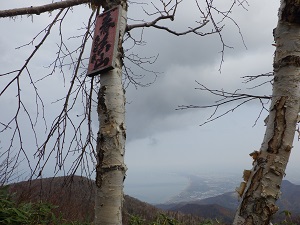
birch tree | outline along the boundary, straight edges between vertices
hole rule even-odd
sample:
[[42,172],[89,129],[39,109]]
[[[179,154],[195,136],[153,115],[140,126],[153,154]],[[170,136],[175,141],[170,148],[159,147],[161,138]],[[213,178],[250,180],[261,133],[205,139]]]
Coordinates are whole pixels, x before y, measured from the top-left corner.
[[297,123],[300,104],[300,85],[299,68],[300,64],[299,45],[300,21],[299,18],[300,2],[291,0],[281,0],[281,3],[278,16],[278,22],[277,26],[274,30],[274,36],[276,48],[273,65],[274,79],[271,104],[267,121],[265,134],[263,142],[259,150],[251,153],[254,161],[252,170],[244,170],[244,181],[241,185],[238,191],[242,199],[234,220],[234,224],[255,224],[260,225],[265,224],[269,224],[273,214],[277,212],[278,208],[275,204],[276,200],[280,197],[280,187],[282,181],[292,148]]
[[[251,170],[244,170],[243,175],[244,180],[237,189],[237,191],[241,199],[233,223],[235,225],[266,225],[271,224],[272,216],[279,210],[275,203],[280,197],[281,193],[280,191],[281,185],[293,146],[293,142],[296,131],[299,133],[299,129],[295,129],[299,121],[300,97],[300,72],[299,74],[300,60],[299,38],[300,30],[300,2],[295,0],[281,0],[279,9],[277,26],[273,31],[275,51],[273,65],[273,72],[254,76],[245,76],[246,82],[250,82],[262,78],[267,78],[266,83],[271,83],[273,88],[271,96],[242,93],[238,90],[235,92],[229,92],[222,90],[215,90],[207,87],[200,83],[200,90],[209,92],[221,98],[214,104],[206,106],[180,106],[180,109],[193,108],[215,108],[215,111],[206,123],[213,121],[231,112],[242,105],[250,101],[259,100],[262,106],[262,110],[266,109],[266,104],[271,100],[268,117],[264,120],[266,127],[264,138],[260,149],[249,154],[253,159],[253,166]],[[216,114],[218,108],[231,102],[238,102],[234,107],[220,114]]]
[[[20,68],[0,75],[7,80],[0,93],[1,97],[12,86],[16,84],[17,108],[10,119],[1,122],[1,133],[8,132],[11,136],[7,148],[1,156],[12,166],[6,168],[2,176],[6,179],[16,168],[23,155],[30,169],[31,178],[42,177],[43,171],[52,154],[55,155],[56,161],[55,171],[65,170],[64,165],[70,154],[76,152],[77,156],[67,174],[74,174],[79,168],[86,170],[89,156],[91,161],[95,161],[95,168],[90,171],[96,171],[96,188],[95,224],[122,224],[121,214],[123,198],[123,182],[125,178],[126,167],[124,161],[126,133],[125,118],[125,103],[124,78],[136,85],[140,84],[134,80],[134,73],[124,65],[124,58],[141,68],[146,63],[151,63],[148,58],[141,58],[135,55],[130,57],[123,48],[123,41],[132,40],[134,44],[140,43],[131,36],[131,30],[138,28],[153,27],[177,36],[192,34],[203,36],[211,34],[219,35],[222,48],[222,61],[226,45],[222,37],[223,22],[227,19],[232,21],[229,14],[238,1],[235,1],[229,5],[228,10],[219,10],[214,6],[213,1],[193,2],[199,11],[199,19],[196,26],[190,26],[187,30],[177,31],[167,26],[159,24],[163,21],[174,21],[177,9],[183,2],[179,0],[157,1],[158,6],[151,2],[154,11],[148,12],[142,9],[152,20],[141,19],[140,23],[128,24],[127,13],[129,0],[67,0],[51,3],[46,5],[0,11],[0,18],[7,17],[14,18],[21,15],[39,15],[43,13],[58,10],[57,14],[53,16],[53,20],[36,36],[28,43],[35,45],[34,49]],[[85,76],[86,70],[81,68],[86,66],[86,60],[84,56],[86,45],[91,38],[95,16],[102,10],[107,11],[116,6],[121,6],[121,21],[118,36],[117,58],[114,69],[92,78]],[[72,76],[66,78],[70,83],[65,96],[58,100],[62,105],[62,109],[50,124],[50,128],[46,127],[46,134],[42,139],[36,129],[36,124],[41,116],[44,123],[48,124],[44,111],[45,107],[37,87],[38,81],[45,79],[56,73],[57,68],[64,76],[66,68],[72,71]],[[89,4],[92,9],[81,37],[82,41],[81,45],[74,50],[70,50],[63,36],[62,24],[72,7],[80,4]],[[59,36],[57,56],[49,66],[50,70],[49,74],[38,77],[30,71],[30,64],[37,53],[47,40],[56,25],[58,24]],[[28,147],[23,144],[23,131],[20,119],[22,110],[30,124],[36,151],[34,155],[37,159],[37,163],[33,166],[29,158]],[[36,116],[30,113],[22,95],[22,76],[27,76],[31,82],[31,86],[35,94]],[[92,129],[92,108],[94,102],[97,106],[99,125],[99,130],[95,136]],[[71,113],[78,100],[83,106],[83,113],[80,117],[79,122],[74,122]],[[16,154],[12,158],[14,146],[19,146]],[[201,32],[202,28],[207,26],[211,29],[207,32]],[[65,63],[67,57],[72,63]],[[216,21],[214,14],[219,15]],[[74,133],[68,138],[69,132]]]

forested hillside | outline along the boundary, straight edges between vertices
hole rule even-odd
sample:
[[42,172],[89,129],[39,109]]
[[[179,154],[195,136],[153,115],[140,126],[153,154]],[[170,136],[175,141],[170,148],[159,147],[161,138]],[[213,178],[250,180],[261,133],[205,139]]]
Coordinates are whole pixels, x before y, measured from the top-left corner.
[[[94,193],[95,191],[94,182],[84,177],[75,176],[70,178],[62,177],[40,179],[29,182],[21,182],[10,185],[9,190],[13,195],[17,203],[26,202],[34,202],[41,201],[50,203],[59,207],[55,209],[55,215],[59,215],[68,220],[73,221],[92,222],[94,218]],[[194,225],[198,224],[204,220],[204,219],[197,216],[190,215],[169,211],[164,211],[144,202],[142,202],[132,197],[125,195],[123,215],[123,224],[128,225],[132,216],[139,218],[143,221],[143,224],[149,224],[150,222],[155,220],[162,214],[166,215],[179,221],[183,224]]]

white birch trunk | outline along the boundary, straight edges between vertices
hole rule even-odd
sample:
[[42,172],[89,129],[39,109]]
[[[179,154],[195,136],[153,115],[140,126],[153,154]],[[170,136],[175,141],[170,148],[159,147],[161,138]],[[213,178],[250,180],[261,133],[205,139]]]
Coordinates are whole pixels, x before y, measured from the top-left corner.
[[126,167],[124,163],[125,143],[126,138],[125,121],[125,97],[122,82],[122,67],[123,63],[122,59],[123,55],[122,46],[123,38],[127,22],[127,6],[124,2],[123,6],[120,27],[118,50],[118,54],[116,62],[116,68],[106,73],[101,74],[100,81],[101,85],[98,97],[98,113],[100,126],[99,129],[97,141],[97,156],[96,179],[95,219],[94,224],[97,225],[122,225],[123,183],[125,177]]
[[289,158],[294,138],[300,105],[300,12],[300,0],[281,0],[281,5],[279,11],[279,18],[277,26],[274,32],[274,36],[276,43],[276,49],[274,59],[274,80],[271,106],[264,139],[260,150],[256,151],[251,154],[254,160],[252,171],[244,171],[244,179],[238,191],[242,198],[240,205],[236,213],[235,219],[233,224],[264,225],[270,224],[271,216],[279,210],[275,203],[280,196],[280,188],[281,184]]

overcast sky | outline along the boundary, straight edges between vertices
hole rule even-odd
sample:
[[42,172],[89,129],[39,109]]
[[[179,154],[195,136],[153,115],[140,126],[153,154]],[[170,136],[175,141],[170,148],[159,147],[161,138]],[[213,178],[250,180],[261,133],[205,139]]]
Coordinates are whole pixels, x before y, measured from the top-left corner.
[[[207,120],[213,111],[200,109],[176,110],[179,105],[206,105],[213,104],[216,99],[207,93],[195,90],[198,86],[195,80],[213,89],[222,89],[230,91],[234,91],[239,88],[254,93],[267,95],[271,93],[271,86],[267,85],[255,90],[247,90],[251,85],[244,85],[241,77],[247,75],[255,75],[272,71],[272,64],[274,49],[272,31],[276,26],[279,1],[275,2],[267,0],[250,0],[246,10],[242,7],[236,7],[230,15],[238,25],[243,36],[246,47],[244,45],[237,26],[230,20],[224,20],[225,27],[222,32],[222,36],[226,44],[234,48],[225,48],[224,59],[219,73],[222,45],[218,35],[201,37],[193,34],[177,37],[164,31],[148,28],[143,31],[143,37],[147,44],[132,50],[132,52],[146,57],[159,55],[157,61],[147,68],[160,73],[152,86],[136,88],[130,85],[126,92],[127,106],[126,113],[127,132],[126,155],[126,162],[128,169],[126,184],[128,187],[142,182],[149,183],[153,182],[162,176],[167,179],[168,174],[209,173],[238,174],[242,175],[243,169],[250,169],[252,161],[248,154],[260,148],[265,129],[263,121],[266,116],[266,111],[253,127],[261,109],[259,102],[250,103],[219,119],[203,126],[198,126]],[[19,68],[35,46],[33,45],[17,50],[15,48],[31,41],[34,36],[53,19],[48,14],[12,19],[5,18],[0,21],[1,36],[0,37],[1,61],[0,74]],[[56,54],[57,32],[53,32],[39,53],[30,65],[31,74],[36,78],[46,73],[44,68],[51,63]],[[183,31],[190,26],[194,26],[199,17],[196,5],[193,0],[185,0],[178,10],[178,16],[173,23],[165,23],[176,30]],[[79,28],[86,24],[90,9],[86,6],[76,6],[64,25],[64,35],[66,39],[80,33]],[[40,82],[39,89],[46,102],[52,102],[64,93],[65,88],[62,84],[62,77],[58,74],[48,78],[46,82]],[[1,117],[6,119],[14,110],[16,99],[16,91],[12,88],[0,98],[0,103],[2,108]],[[299,143],[295,143],[295,147],[287,170],[287,178],[300,181],[299,168]],[[1,3],[1,9],[5,9],[48,3],[51,1],[32,0],[26,1],[10,0]],[[133,19],[140,19],[145,17],[140,5],[129,7],[129,17]],[[34,107],[34,102],[31,91],[26,91],[30,81],[23,79],[23,86],[24,94],[28,99],[28,103]],[[51,108],[52,104],[47,107],[47,115],[51,116],[56,109]],[[224,10],[232,1],[221,2],[219,6]],[[146,83],[153,80],[153,75],[149,74],[142,82]],[[219,109],[222,113],[236,105],[232,104]],[[1,77],[0,87],[2,88],[9,78]],[[0,134],[1,143],[7,141],[8,137]],[[140,31],[135,31],[134,33],[138,37]],[[53,171],[50,170],[46,173],[50,176]],[[151,5],[143,7],[151,10]],[[97,120],[94,120],[94,126],[97,127]],[[69,43],[72,47],[72,39]],[[130,46],[129,42],[124,46]],[[211,27],[204,30],[209,31]]]

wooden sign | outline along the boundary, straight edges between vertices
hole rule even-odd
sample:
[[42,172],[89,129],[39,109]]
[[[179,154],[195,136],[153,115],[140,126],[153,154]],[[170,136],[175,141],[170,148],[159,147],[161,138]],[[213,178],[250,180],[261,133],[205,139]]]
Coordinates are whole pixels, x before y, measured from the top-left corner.
[[116,7],[111,9],[99,15],[96,20],[95,30],[94,35],[90,57],[87,75],[91,77],[110,70],[115,67],[115,63],[117,52],[119,36],[120,18],[122,9],[120,5]]

